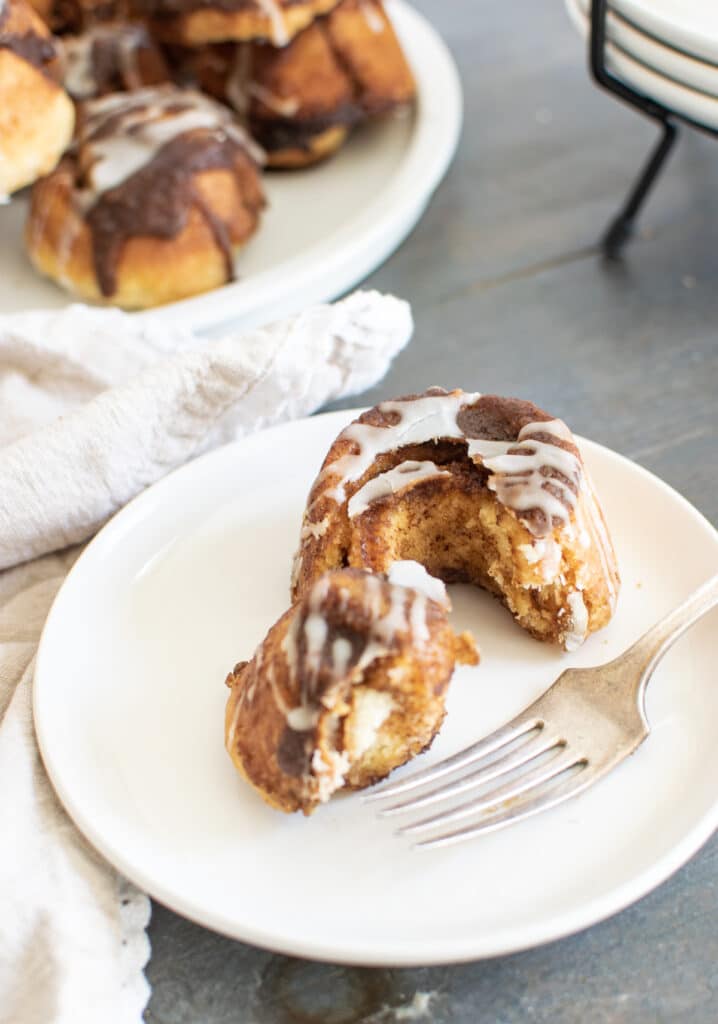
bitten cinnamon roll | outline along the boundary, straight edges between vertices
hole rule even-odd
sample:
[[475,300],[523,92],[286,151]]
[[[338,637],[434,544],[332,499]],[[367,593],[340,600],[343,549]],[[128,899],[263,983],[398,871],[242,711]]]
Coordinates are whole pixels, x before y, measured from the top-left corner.
[[444,718],[446,692],[456,663],[477,664],[478,655],[470,634],[455,635],[447,619],[448,600],[443,586],[415,565],[396,565],[388,578],[351,568],[321,576],[271,629],[250,662],[239,663],[226,679],[230,690],[225,719],[225,745],[239,773],[256,788],[267,803],[286,812],[301,810],[307,815],[339,789],[367,787],[430,745]]
[[332,444],[308,498],[293,575],[293,598],[300,598],[328,571],[344,565],[384,572],[397,559],[414,559],[442,581],[475,583],[500,598],[521,626],[537,638],[572,650],[612,618],[619,589],[619,577],[610,536],[591,481],[573,435],[564,422],[524,400],[433,388],[425,393],[382,402],[346,428]]
[[34,186],[25,240],[31,259],[39,270],[83,298],[113,303],[129,309],[154,306],[214,288],[233,278],[233,251],[255,232],[264,200],[259,177],[260,152],[226,108],[197,93],[166,85],[124,93],[114,93],[81,105],[77,144],[53,173]]
[[72,137],[75,116],[73,105],[60,83],[60,69],[56,47],[47,27],[24,0],[0,0],[0,199],[31,183],[54,167]]

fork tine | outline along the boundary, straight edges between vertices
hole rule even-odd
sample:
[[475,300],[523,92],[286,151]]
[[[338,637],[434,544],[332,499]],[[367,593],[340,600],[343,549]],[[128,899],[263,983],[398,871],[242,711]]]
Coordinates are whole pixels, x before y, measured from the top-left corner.
[[383,817],[417,809],[479,787],[487,783],[499,779],[513,770],[523,767],[536,758],[563,744],[562,740],[555,734],[542,738],[545,730],[541,729],[534,737],[523,742],[517,750],[494,760],[488,766],[479,768],[453,782],[441,782],[427,792],[380,809],[377,813]]
[[[556,806],[577,795],[593,783],[603,772],[597,774],[581,770],[565,783],[559,791],[553,791],[553,795],[544,794],[515,803],[512,808],[503,810],[496,814],[488,816],[480,823],[419,841],[413,844],[413,849],[422,849],[439,848],[457,844],[500,829],[516,823]],[[579,766],[587,763],[579,761]]]
[[476,799],[465,802],[456,807],[415,823],[401,827],[397,832],[401,835],[413,835],[472,815],[479,814],[500,804],[515,800],[523,795],[536,789],[585,759],[569,750],[555,757],[543,767],[526,772],[512,782],[499,787]]
[[362,796],[364,803],[398,795],[409,791],[441,778],[454,771],[497,752],[514,740],[519,738],[534,730],[543,728],[544,723],[538,716],[524,713],[502,727],[458,753],[435,765],[417,772],[406,778],[384,786],[377,790]]

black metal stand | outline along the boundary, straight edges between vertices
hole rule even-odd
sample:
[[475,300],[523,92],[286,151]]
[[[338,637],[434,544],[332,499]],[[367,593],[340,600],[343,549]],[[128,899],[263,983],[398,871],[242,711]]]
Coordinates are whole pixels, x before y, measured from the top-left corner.
[[[678,135],[678,129],[674,119],[679,116],[655,101],[641,94],[616,78],[606,69],[605,58],[607,0],[591,0],[590,46],[589,59],[591,72],[599,85],[659,124],[661,129],[661,136],[633,186],[625,203],[603,236],[602,246],[608,258],[616,258],[632,234],[634,222]],[[696,124],[693,126],[707,130],[703,126]]]

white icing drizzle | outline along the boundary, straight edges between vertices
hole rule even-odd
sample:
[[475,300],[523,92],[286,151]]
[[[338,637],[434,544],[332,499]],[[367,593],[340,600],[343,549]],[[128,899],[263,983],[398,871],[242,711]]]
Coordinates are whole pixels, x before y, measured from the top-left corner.
[[[303,619],[298,610],[286,632],[281,645],[286,658],[289,676],[302,679],[298,705],[289,710],[277,701],[278,706],[285,715],[289,727],[297,731],[308,731],[317,724],[320,710],[317,698],[317,687],[320,670],[328,659],[333,678],[338,681],[351,671],[359,681],[361,674],[373,661],[390,653],[396,636],[409,633],[414,643],[420,647],[429,641],[428,599],[423,590],[396,584],[387,585],[379,575],[366,574],[363,581],[362,604],[370,623],[364,645],[358,658],[352,663],[352,645],[348,639],[339,636],[332,639],[331,646],[327,649],[330,632],[324,609],[330,586],[329,576],[321,577],[312,587],[306,599],[306,615]],[[448,601],[443,584],[431,578],[418,564],[413,563],[426,579],[420,582],[436,594],[438,586],[442,588],[444,602]],[[331,708],[331,699],[322,698],[325,707]],[[303,641],[300,667],[300,635]]]
[[522,434],[526,435],[539,434],[549,434],[571,443],[575,443],[572,433],[568,427],[562,420],[555,419],[546,421],[537,421],[525,425],[522,430]]
[[121,25],[97,25],[80,36],[66,36],[58,40],[63,68],[63,83],[67,91],[76,99],[84,99],[93,96],[99,86],[94,73],[93,52],[95,43],[110,43],[114,45],[123,76],[129,88],[135,89],[141,85],[141,76],[137,58],[137,51],[144,46],[148,46],[149,42],[146,29],[142,26],[129,24]]
[[176,137],[199,128],[209,129],[240,144],[256,159],[261,160],[261,153],[225,107],[193,90],[181,90],[168,85],[138,89],[130,93],[115,93],[87,102],[80,140],[81,160],[87,167],[88,191],[93,198],[118,185],[149,163],[162,147]]
[[[468,443],[468,455],[474,459],[478,455],[491,474],[487,483],[503,504],[519,512],[538,509],[544,513],[548,526],[546,532],[550,532],[553,518],[565,521],[567,517],[567,505],[570,510],[575,508],[582,475],[580,462],[574,454],[556,445],[536,440],[529,435],[533,432],[537,432],[541,425],[529,424],[520,431],[516,442],[489,442],[479,439],[471,439]],[[546,468],[555,469],[573,485],[553,476],[547,478],[542,471]],[[551,491],[558,491],[559,497]]]
[[481,395],[459,392],[446,395],[433,395],[409,401],[386,401],[377,406],[380,412],[386,414],[398,414],[400,418],[396,426],[380,427],[365,423],[352,423],[340,435],[338,440],[351,440],[359,447],[357,453],[344,455],[325,468],[320,475],[320,480],[330,477],[339,477],[339,482],[332,490],[323,492],[338,502],[345,500],[346,495],[344,486],[361,478],[378,456],[406,445],[424,443],[443,438],[464,439],[463,431],[458,427],[457,416],[463,407],[477,400]]
[[381,640],[389,644],[395,635],[408,629],[409,625],[406,612],[407,592],[403,587],[392,587],[390,595],[390,605],[389,612],[384,616],[377,619],[376,624],[376,631]]
[[336,637],[332,644],[332,670],[336,677],[341,677],[346,673],[351,656],[352,650],[351,644],[345,637]]
[[309,537],[316,539],[320,538],[325,534],[330,522],[330,518],[327,514],[322,520],[316,523],[307,520],[303,524],[299,540],[303,541]]
[[385,472],[371,479],[351,497],[348,503],[348,514],[350,519],[361,515],[378,499],[406,491],[422,481],[442,476],[446,477],[450,476],[449,471],[440,469],[433,461],[418,461],[408,460]]
[[96,82],[94,74],[92,58],[93,39],[90,33],[75,37],[69,37],[59,40],[61,58],[63,66],[63,83],[67,92],[76,99],[82,99],[93,95],[96,89]]
[[451,603],[444,582],[430,575],[421,563],[411,560],[398,560],[393,562],[387,575],[389,582],[421,591],[430,599],[434,601],[447,611],[451,611]]
[[[321,495],[340,503],[346,500],[346,485],[360,479],[379,456],[408,445],[426,443],[443,439],[465,441],[469,458],[483,463],[490,473],[488,484],[503,504],[519,513],[540,510],[545,515],[545,526],[529,521],[526,526],[536,537],[552,532],[555,519],[566,524],[570,510],[575,508],[582,472],[580,460],[571,452],[553,443],[535,439],[534,434],[550,435],[558,439],[571,440],[572,434],[561,420],[532,422],[523,427],[515,441],[497,441],[467,437],[456,421],[462,409],[478,401],[480,394],[459,392],[436,394],[413,400],[383,402],[377,407],[382,414],[400,416],[396,425],[380,427],[365,423],[353,423],[341,433],[339,440],[353,441],[358,451],[344,455],[323,470],[318,479],[334,485],[323,490]],[[358,515],[373,498],[390,493],[390,487],[398,478],[394,469],[367,482],[349,501],[354,515]],[[568,482],[545,474],[546,469],[558,471]],[[383,483],[373,483],[382,476],[387,477]]]
[[286,711],[287,724],[295,731],[306,731],[313,728],[318,721],[319,713],[317,709],[313,709],[305,705],[301,705]]
[[237,46],[234,60],[225,83],[225,97],[234,109],[244,118],[248,113],[249,105],[249,84],[251,77],[252,57],[250,45],[240,43]]
[[582,491],[587,507],[588,515],[584,518],[579,516],[579,538],[582,532],[588,532],[599,555],[603,575],[608,589],[609,604],[612,614],[615,609],[618,595],[616,580],[612,567],[614,563],[614,557],[612,545],[599,507],[595,495],[592,482],[586,471],[582,479]]
[[278,47],[285,47],[289,41],[289,35],[286,28],[283,14],[280,3],[276,0],[257,0],[257,4],[268,19],[270,24],[270,36],[272,44]]
[[410,616],[411,633],[415,642],[418,646],[424,646],[428,641],[430,637],[427,619],[427,599],[424,593],[416,591],[411,607]]
[[565,633],[563,639],[564,646],[567,652],[575,651],[585,641],[589,623],[589,614],[582,594],[578,589],[569,594],[567,601],[571,617],[568,629]]
[[382,34],[386,26],[373,0],[360,0],[359,6],[367,25],[374,34]]
[[300,101],[295,97],[281,97],[272,92],[257,82],[249,82],[248,91],[252,95],[268,108],[281,117],[288,118],[294,117],[297,113],[300,107]]

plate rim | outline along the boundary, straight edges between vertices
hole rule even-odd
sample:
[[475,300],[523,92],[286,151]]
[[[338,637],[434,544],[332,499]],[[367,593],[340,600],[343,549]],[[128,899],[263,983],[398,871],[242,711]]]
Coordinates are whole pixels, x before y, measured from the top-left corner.
[[[92,539],[68,573],[54,599],[41,634],[32,685],[32,713],[38,746],[46,773],[60,801],[76,828],[110,865],[162,905],[188,919],[219,934],[281,954],[346,965],[374,967],[416,967],[489,959],[541,946],[585,930],[637,902],[669,878],[697,852],[718,828],[718,792],[710,811],[702,816],[669,851],[645,870],[596,899],[554,916],[546,916],[533,925],[521,924],[502,929],[500,943],[470,936],[448,941],[444,938],[438,951],[429,939],[414,937],[411,948],[402,952],[390,944],[383,949],[380,941],[372,944],[374,952],[336,948],[330,940],[292,940],[252,924],[248,927],[220,913],[208,913],[190,899],[183,898],[124,859],[85,816],[55,770],[51,755],[52,741],[46,731],[42,710],[43,679],[50,679],[48,642],[68,581],[81,573],[85,564],[121,531],[135,526],[173,485],[179,475],[191,476],[197,463],[207,466],[213,461],[227,458],[227,451],[262,443],[267,436],[303,423],[334,420],[339,430],[365,409],[353,408],[323,413],[279,424],[218,447],[182,465],[140,493],[114,515]],[[595,450],[649,481],[678,505],[718,545],[718,530],[690,501],[657,475],[619,452],[576,434],[581,450]]]
[[660,38],[665,36],[667,45],[672,45],[671,40],[689,55],[705,61],[715,63],[718,58],[718,33],[711,44],[705,42],[706,37],[697,29],[692,29],[669,15],[657,13],[640,0],[611,0],[616,12],[622,14],[638,28],[642,28],[648,33]]
[[[614,44],[626,54],[655,72],[679,84],[718,99],[718,63],[697,57],[649,33],[629,20],[617,10],[612,8],[607,15],[607,41]],[[565,0],[571,16],[574,9],[577,17],[583,19],[582,31],[587,33],[590,14],[590,0]]]
[[[637,55],[627,50],[615,41],[606,41],[606,52],[613,64],[613,70],[628,84],[652,97],[672,109],[675,113],[699,124],[718,129],[718,94],[713,94],[684,81],[680,81],[663,71],[648,64]],[[563,0],[568,14],[576,29],[586,39],[590,22],[577,0]]]

